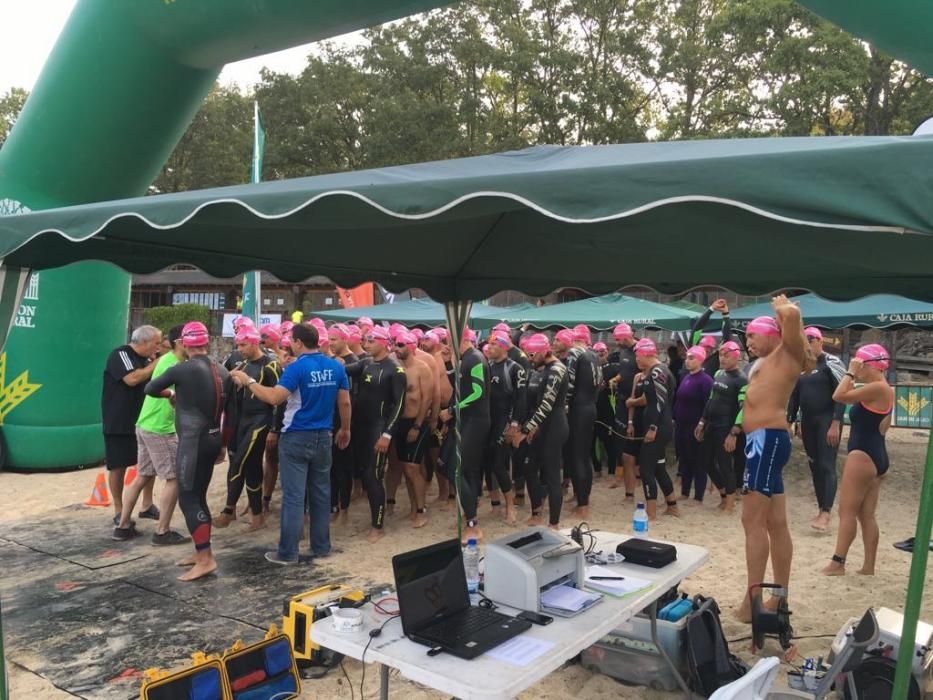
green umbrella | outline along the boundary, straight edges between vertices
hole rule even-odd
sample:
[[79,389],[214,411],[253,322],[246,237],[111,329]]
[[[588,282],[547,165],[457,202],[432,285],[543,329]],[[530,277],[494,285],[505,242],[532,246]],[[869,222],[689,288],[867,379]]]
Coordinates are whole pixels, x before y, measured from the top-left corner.
[[672,330],[688,330],[698,313],[617,293],[608,295],[534,308],[504,319],[513,324],[526,323],[538,329],[555,326],[569,327],[579,324],[598,330],[610,330],[623,321],[635,326]]
[[[885,291],[933,300],[933,197],[933,137],[825,137],[693,141],[581,147],[536,147],[519,152],[74,206],[0,218],[0,255],[9,267],[49,268],[84,259],[108,260],[131,272],[151,272],[182,261],[227,278],[258,267],[294,283],[312,274],[326,275],[345,288],[373,280],[394,291],[418,287],[438,301],[481,299],[507,288],[541,296],[565,285],[605,294],[629,283],[675,293],[714,282],[744,294],[764,294],[792,283],[838,299]],[[257,234],[275,245],[255,247]]]
[[[894,295],[880,294],[844,302],[831,301],[811,293],[796,296],[792,299],[799,305],[806,324],[830,329],[851,328],[868,328],[933,327],[933,304]],[[772,313],[770,303],[760,303],[739,308],[733,311],[731,316],[734,323],[744,325],[756,317]]]

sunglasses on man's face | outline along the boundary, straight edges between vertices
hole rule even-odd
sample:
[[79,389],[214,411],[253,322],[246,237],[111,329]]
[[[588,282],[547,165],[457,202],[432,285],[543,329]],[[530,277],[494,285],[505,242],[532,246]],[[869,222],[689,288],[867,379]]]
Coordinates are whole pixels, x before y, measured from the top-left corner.
[[404,343],[398,342],[400,343],[396,343],[395,347],[398,349],[404,349],[408,347],[408,345]]
[[368,335],[364,337],[365,342],[374,342],[374,337],[370,335]]

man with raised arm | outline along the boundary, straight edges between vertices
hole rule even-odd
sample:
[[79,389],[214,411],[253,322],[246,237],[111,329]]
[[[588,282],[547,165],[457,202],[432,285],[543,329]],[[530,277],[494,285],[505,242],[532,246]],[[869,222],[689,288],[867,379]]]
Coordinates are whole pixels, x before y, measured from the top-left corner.
[[[749,586],[763,582],[769,555],[772,562],[773,580],[788,591],[793,547],[787,523],[782,471],[792,452],[786,414],[787,403],[799,377],[812,363],[805,338],[799,309],[782,294],[772,299],[775,318],[763,316],[753,320],[747,327],[747,341],[749,349],[758,359],[752,370],[742,411],[742,429],[746,436],[746,467],[743,486],[748,492],[743,501],[742,521],[746,538],[747,581]],[[746,594],[738,611],[738,618],[747,622],[751,620],[750,600]]]

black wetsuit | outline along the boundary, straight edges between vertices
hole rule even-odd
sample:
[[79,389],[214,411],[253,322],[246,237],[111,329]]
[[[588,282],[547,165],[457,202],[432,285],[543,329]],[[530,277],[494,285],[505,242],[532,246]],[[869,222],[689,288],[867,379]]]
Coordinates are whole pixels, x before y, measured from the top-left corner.
[[[248,387],[236,388],[227,401],[226,412],[234,416],[228,444],[229,458],[226,507],[225,512],[232,514],[245,485],[250,509],[254,515],[262,514],[263,458],[267,437],[274,424],[274,410],[272,406],[256,398]],[[240,363],[244,372],[263,386],[276,387],[281,372],[277,360],[264,353],[257,360],[249,361],[242,359]]]
[[706,468],[711,479],[718,489],[728,495],[734,494],[738,484],[742,481],[745,468],[745,436],[741,433],[737,436],[735,449],[732,453],[726,452],[724,442],[734,428],[741,429],[742,420],[740,414],[744,400],[748,380],[744,372],[738,368],[731,370],[718,370],[715,375],[709,399],[703,412],[704,434],[700,449],[700,464]]
[[190,360],[174,365],[145,386],[146,395],[157,396],[173,385],[176,394],[175,421],[178,443],[176,461],[179,490],[178,504],[183,513],[196,550],[208,549],[211,543],[211,518],[206,497],[215,461],[221,449],[220,421],[223,408],[232,388],[232,382],[226,369],[216,363],[206,355],[197,355]]
[[374,448],[376,443],[383,434],[392,434],[403,411],[407,380],[404,368],[389,355],[378,361],[369,358],[346,366],[348,377],[355,378],[357,393],[351,420],[351,445],[355,462],[363,466],[362,476],[370,506],[372,527],[378,529],[383,527],[386,502],[386,494],[383,480],[387,462],[387,454],[377,453]]
[[799,422],[803,444],[807,455],[816,497],[820,511],[831,512],[837,491],[837,471],[836,466],[838,447],[831,447],[825,438],[833,421],[838,421],[841,429],[846,405],[832,401],[832,395],[847,370],[837,357],[823,352],[817,359],[815,369],[800,376],[788,405],[788,423],[794,423]]
[[594,427],[597,412],[596,405],[597,393],[602,382],[602,374],[597,357],[593,351],[579,346],[574,346],[568,351],[567,362],[569,380],[568,391],[568,413],[569,437],[564,451],[565,467],[572,481],[578,506],[588,506],[593,479],[593,465],[591,459]]
[[[707,309],[701,316],[695,319],[691,325],[689,346],[697,345],[701,340],[704,334],[704,330],[708,323],[713,312],[711,309]],[[703,370],[713,378],[720,367],[718,352],[708,348],[706,358],[703,364]],[[733,340],[731,321],[729,314],[724,314],[722,318],[721,333],[721,342],[724,343]]]
[[[626,435],[628,420],[628,408],[625,403],[627,399],[631,398],[635,378],[638,370],[633,347],[620,347],[609,355],[608,362],[620,379],[616,385],[616,402],[615,415],[616,449],[617,462],[622,453],[637,456],[640,450],[641,442],[637,440],[631,440],[620,436]],[[635,410],[636,435],[640,434],[639,420],[643,411]]]
[[[331,485],[331,512],[336,513],[349,508],[352,492],[354,473],[353,449],[349,445],[343,450],[338,448],[335,441],[332,450]],[[341,358],[346,365],[353,365],[361,360],[354,353],[349,352]],[[356,392],[356,381],[348,377],[350,384],[351,407],[355,400]],[[339,408],[335,408],[334,423],[334,434],[339,429],[340,423]],[[361,472],[359,478],[363,478]]]
[[656,438],[651,442],[643,441],[638,460],[646,502],[651,502],[657,500],[657,488],[659,484],[664,495],[668,501],[673,491],[673,485],[666,469],[666,448],[673,436],[673,425],[672,410],[676,380],[666,365],[658,363],[641,378],[637,391],[647,399],[642,417],[645,435],[654,428]]
[[536,431],[529,449],[528,460],[526,464],[526,475],[533,514],[539,514],[546,493],[548,497],[549,523],[553,525],[559,524],[563,498],[560,467],[563,447],[567,440],[569,429],[565,407],[569,381],[568,371],[565,365],[559,361],[554,361],[532,374],[528,389],[528,417],[521,429],[526,434]]
[[609,474],[614,474],[617,460],[614,418],[614,410],[611,400],[611,392],[607,382],[619,373],[616,365],[605,364],[600,367],[603,380],[598,390],[596,400],[596,421],[594,425],[592,448],[592,459],[595,473],[601,473],[602,465],[597,446],[601,444],[607,459]]
[[[459,430],[461,438],[461,484],[456,483],[456,457],[453,451],[454,430],[448,431],[442,451],[442,460],[447,478],[457,488],[464,517],[469,521],[475,521],[479,496],[482,488],[482,462],[490,427],[490,394],[489,387],[490,375],[488,362],[480,351],[471,347],[462,356],[460,367],[460,422]],[[455,395],[451,399],[450,410],[453,415]]]
[[[527,442],[522,442],[520,446],[511,450],[512,475],[513,486],[518,499],[524,499],[525,481],[525,465],[529,448]],[[533,371],[530,359],[525,352],[514,344],[508,351],[508,358],[520,365],[525,372],[527,385]],[[519,423],[523,422],[527,416],[522,415],[517,417]]]
[[518,363],[506,358],[502,362],[490,362],[490,428],[483,460],[486,469],[494,475],[501,491],[506,494],[512,490],[512,483],[509,472],[509,463],[511,455],[511,447],[504,437],[505,431],[513,421],[518,422],[525,414],[526,393],[528,380],[526,372]]

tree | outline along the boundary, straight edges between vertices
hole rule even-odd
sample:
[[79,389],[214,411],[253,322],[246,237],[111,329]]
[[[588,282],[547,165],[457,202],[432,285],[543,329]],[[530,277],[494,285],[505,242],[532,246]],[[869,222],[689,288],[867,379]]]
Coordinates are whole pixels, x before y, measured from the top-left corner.
[[28,97],[28,92],[21,88],[13,87],[0,97],[0,146],[1,148],[16,121]]

